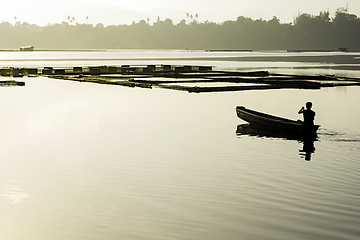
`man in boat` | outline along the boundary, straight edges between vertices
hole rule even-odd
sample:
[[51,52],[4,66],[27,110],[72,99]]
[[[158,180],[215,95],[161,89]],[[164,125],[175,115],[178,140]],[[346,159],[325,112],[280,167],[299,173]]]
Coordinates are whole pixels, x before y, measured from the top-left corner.
[[312,109],[311,111],[312,105],[312,103],[311,102],[307,102],[306,105],[306,109],[303,107],[300,109],[298,113],[301,114],[303,114],[303,118],[304,120],[302,124],[305,132],[309,132],[313,131],[314,125],[315,112]]

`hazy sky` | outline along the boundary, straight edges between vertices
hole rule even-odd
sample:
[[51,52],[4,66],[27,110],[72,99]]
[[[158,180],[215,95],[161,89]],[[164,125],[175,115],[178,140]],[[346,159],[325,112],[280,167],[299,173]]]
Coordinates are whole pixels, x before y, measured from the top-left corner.
[[[67,19],[67,16],[75,17],[76,21],[82,23],[86,22],[94,24],[101,22],[107,25],[129,24],[133,21],[150,18],[150,22],[156,21],[158,15],[161,19],[170,18],[176,23],[182,19],[186,19],[186,13],[195,14],[199,15],[198,21],[210,20],[208,21],[222,22],[226,20],[235,20],[239,16],[243,16],[250,17],[254,19],[262,18],[268,21],[272,16],[276,16],[283,22],[292,22],[293,18],[298,15],[299,12],[304,13],[317,14],[321,11],[329,10],[332,15],[338,7],[345,7],[348,3],[349,12],[360,16],[360,0],[215,0],[117,0],[63,0],[59,1],[45,0],[1,0],[1,8],[0,21],[9,21],[13,23],[16,17],[17,21],[33,23],[41,25],[45,25],[49,23],[58,23]],[[89,21],[85,20],[88,15]]]

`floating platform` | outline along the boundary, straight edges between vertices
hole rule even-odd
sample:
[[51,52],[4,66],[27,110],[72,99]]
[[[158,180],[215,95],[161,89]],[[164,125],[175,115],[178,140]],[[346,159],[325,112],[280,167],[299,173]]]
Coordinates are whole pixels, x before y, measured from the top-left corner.
[[350,50],[349,48],[345,47],[341,47],[337,49],[288,49],[287,52],[303,53],[304,52],[349,52]]
[[120,66],[76,66],[68,68],[57,68],[49,66],[41,68],[18,68],[12,67],[0,69],[0,75],[6,77],[43,76],[50,78],[73,81],[101,84],[116,85],[130,87],[153,88],[153,87],[198,93],[207,92],[215,92],[238,91],[261,90],[290,88],[295,89],[319,89],[323,87],[346,86],[360,85],[360,79],[354,78],[348,78],[330,75],[294,75],[272,74],[267,71],[252,71],[248,72],[234,71],[217,71],[211,66],[173,65],[148,65],[140,66],[122,65]]
[[205,50],[205,52],[253,52],[253,50],[251,49],[209,49]]

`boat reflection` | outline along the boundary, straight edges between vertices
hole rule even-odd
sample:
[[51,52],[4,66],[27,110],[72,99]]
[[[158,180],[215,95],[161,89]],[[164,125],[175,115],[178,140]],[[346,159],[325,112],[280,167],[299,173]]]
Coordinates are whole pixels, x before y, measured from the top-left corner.
[[302,148],[299,152],[300,157],[305,159],[306,161],[310,161],[311,159],[311,154],[315,152],[314,140],[315,141],[317,141],[317,135],[309,137],[305,137],[301,135],[293,134],[287,132],[279,131],[272,131],[268,129],[265,129],[257,128],[250,124],[239,124],[236,131],[237,136],[244,135],[269,138],[278,138],[288,140],[293,140],[304,143]]

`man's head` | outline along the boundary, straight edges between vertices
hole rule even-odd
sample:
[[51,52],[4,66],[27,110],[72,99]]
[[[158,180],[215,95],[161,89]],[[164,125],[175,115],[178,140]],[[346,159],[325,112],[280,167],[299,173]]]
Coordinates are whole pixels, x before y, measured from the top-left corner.
[[312,105],[312,102],[307,102],[306,104],[306,108],[309,109],[311,109]]

